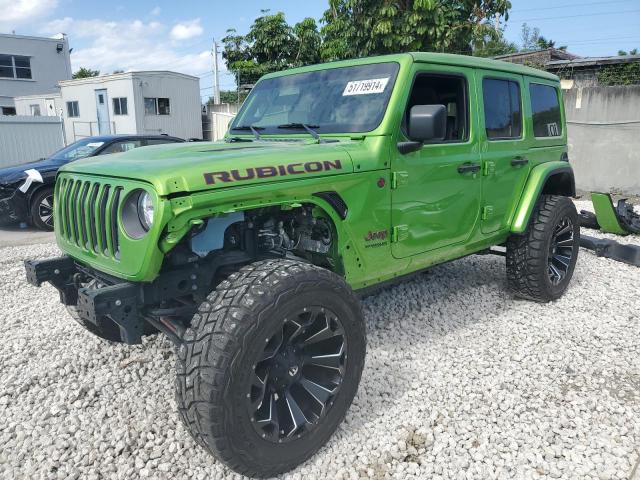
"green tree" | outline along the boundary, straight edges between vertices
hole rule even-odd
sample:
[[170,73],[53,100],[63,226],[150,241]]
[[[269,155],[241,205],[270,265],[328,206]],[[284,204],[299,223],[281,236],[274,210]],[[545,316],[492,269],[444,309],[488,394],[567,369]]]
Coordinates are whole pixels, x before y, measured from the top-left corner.
[[473,42],[473,55],[481,57],[490,57],[518,52],[518,45],[505,39],[502,30],[495,30],[482,36]]
[[636,47],[628,52],[624,50],[619,50],[618,53],[619,56],[634,55],[638,55],[638,50]]
[[262,15],[255,19],[246,35],[239,35],[235,29],[227,29],[227,34],[222,40],[224,46],[223,57],[230,71],[235,73],[241,84],[254,83],[261,76],[267,73],[292,67],[310,64],[318,62],[320,58],[318,52],[321,42],[320,34],[315,20],[311,18],[304,19],[292,27],[286,21],[284,13],[280,12],[271,15],[268,10],[262,10]]
[[474,41],[495,30],[493,23],[500,17],[508,20],[508,11],[512,4],[507,0],[452,0],[448,1],[428,0],[329,0],[329,9],[324,13],[323,20],[324,25],[321,31],[324,40],[321,50],[322,60],[329,60],[349,58],[372,55],[412,51],[433,51],[472,54]]
[[100,71],[98,70],[93,70],[88,68],[82,67],[79,70],[74,73],[73,72],[72,78],[75,79],[85,78],[96,77],[100,75]]

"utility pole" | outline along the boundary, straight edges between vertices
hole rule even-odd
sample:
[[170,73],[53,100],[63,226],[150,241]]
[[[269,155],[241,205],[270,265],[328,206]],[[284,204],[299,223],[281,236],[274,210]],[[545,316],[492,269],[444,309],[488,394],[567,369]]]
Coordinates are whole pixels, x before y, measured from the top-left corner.
[[214,73],[213,77],[214,83],[213,88],[214,104],[220,104],[220,86],[219,81],[218,58],[218,48],[215,39],[213,39],[212,55],[213,57],[213,73]]

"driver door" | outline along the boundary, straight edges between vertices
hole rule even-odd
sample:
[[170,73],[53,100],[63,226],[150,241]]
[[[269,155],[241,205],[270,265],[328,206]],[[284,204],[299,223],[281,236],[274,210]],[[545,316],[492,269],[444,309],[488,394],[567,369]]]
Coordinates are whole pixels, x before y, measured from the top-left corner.
[[477,105],[476,91],[473,87],[474,73],[472,69],[429,65],[416,65],[413,86],[408,96],[398,138],[399,142],[409,140],[407,136],[408,112],[413,105],[442,104],[447,108],[447,126],[445,140],[425,143],[419,150],[404,155],[394,148],[392,163],[392,255],[397,258],[404,258],[467,241],[479,225],[481,189],[480,154],[477,141],[476,110],[470,106]]

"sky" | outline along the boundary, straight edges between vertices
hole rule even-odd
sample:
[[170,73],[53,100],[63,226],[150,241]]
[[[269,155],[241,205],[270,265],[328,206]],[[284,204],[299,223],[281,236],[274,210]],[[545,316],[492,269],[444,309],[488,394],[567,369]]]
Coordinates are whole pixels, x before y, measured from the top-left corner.
[[[221,39],[228,28],[234,28],[240,33],[246,33],[254,18],[260,15],[262,8],[272,12],[283,11],[291,25],[307,16],[320,19],[328,4],[328,0],[185,0],[179,1],[141,0],[0,0],[0,32],[40,36],[49,36],[66,33],[73,51],[71,57],[73,70],[85,67],[108,73],[118,70],[171,70],[199,76],[202,97],[212,96],[212,41]],[[597,1],[593,0],[512,0],[512,6],[504,33],[509,40],[519,42],[523,22],[540,29],[540,33],[560,46],[567,45],[570,52],[583,56],[615,55],[619,49],[640,48],[640,0]],[[235,80],[220,57],[221,89],[235,89]]]

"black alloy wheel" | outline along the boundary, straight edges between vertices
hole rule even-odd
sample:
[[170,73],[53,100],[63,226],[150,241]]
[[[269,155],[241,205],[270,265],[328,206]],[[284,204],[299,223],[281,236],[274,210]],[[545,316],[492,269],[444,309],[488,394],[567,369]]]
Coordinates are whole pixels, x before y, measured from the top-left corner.
[[574,251],[574,228],[572,220],[567,216],[559,221],[555,227],[549,247],[548,264],[548,271],[549,279],[552,285],[557,285],[561,283],[566,276],[569,270]]
[[53,228],[53,201],[54,197],[52,193],[42,198],[38,206],[38,215],[41,222],[51,228]]
[[47,231],[53,230],[54,222],[54,197],[53,188],[49,187],[44,187],[34,193],[29,204],[31,222],[36,228]]
[[290,318],[285,319],[281,327],[270,337],[265,339],[265,347],[254,369],[250,390],[247,394],[249,411],[252,423],[258,434],[269,441],[279,443],[301,438],[313,430],[330,408],[343,380],[347,359],[347,344],[343,326],[337,315],[329,309],[317,306],[302,309]]

